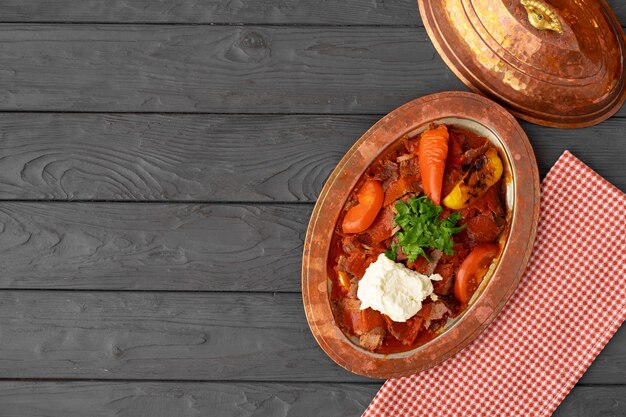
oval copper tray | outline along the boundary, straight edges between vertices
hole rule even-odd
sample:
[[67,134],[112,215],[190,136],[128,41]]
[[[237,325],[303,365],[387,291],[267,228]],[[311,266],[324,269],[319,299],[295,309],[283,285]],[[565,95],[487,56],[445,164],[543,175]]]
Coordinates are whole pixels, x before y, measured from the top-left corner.
[[[443,92],[414,100],[389,113],[365,133],[346,154],[329,177],[313,210],[304,246],[302,273],[303,302],[309,326],[320,347],[339,365],[352,372],[369,377],[386,378],[405,376],[427,369],[445,360],[460,350],[480,334],[498,314],[513,293],[525,268],[532,249],[539,212],[539,178],[535,157],[527,137],[518,122],[504,109],[488,99],[473,93],[459,92]],[[383,154],[388,147],[404,135],[438,121],[479,130],[500,148],[508,172],[507,197],[510,220],[507,241],[495,270],[477,298],[462,315],[447,325],[444,331],[428,343],[408,352],[385,355],[365,351],[348,339],[336,324],[330,307],[327,262],[331,239],[337,221],[345,202],[353,188],[371,163]]]

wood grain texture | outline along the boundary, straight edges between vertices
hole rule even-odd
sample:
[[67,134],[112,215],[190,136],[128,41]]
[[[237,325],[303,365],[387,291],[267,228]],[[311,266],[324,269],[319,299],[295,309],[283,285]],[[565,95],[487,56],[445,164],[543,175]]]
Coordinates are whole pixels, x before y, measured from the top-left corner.
[[237,201],[301,201],[314,202],[328,175],[353,142],[377,120],[378,116],[357,116],[181,115],[4,113],[0,115],[0,199],[168,200]]
[[[346,151],[381,116],[226,115],[79,114],[0,113],[0,199],[104,200],[272,202],[314,202],[329,174]],[[526,123],[522,124],[533,144],[542,177],[564,150],[568,149],[622,190],[626,190],[626,172],[621,164],[626,158],[626,149],[623,145],[623,133],[626,129],[626,119],[613,118],[598,126],[575,130],[548,129]]]
[[591,127],[579,129],[553,129],[522,122],[522,126],[529,138],[536,156],[540,174],[542,179],[564,150],[568,150],[618,188],[626,193],[626,172],[622,161],[626,161],[626,148],[624,140],[624,132],[626,132],[626,119],[614,117],[598,125]]
[[[154,379],[205,380],[336,382],[370,381],[345,371],[330,360],[317,345],[306,324],[300,294],[97,292],[56,291],[43,294],[37,291],[1,291],[0,297],[0,375],[4,378]],[[580,382],[586,383],[626,383],[626,329],[621,329]]]
[[0,401],[3,415],[14,417],[137,417],[145,416],[156,417],[180,417],[203,416],[230,417],[303,417],[307,416],[340,417],[359,417],[378,390],[378,384],[308,384],[288,383],[284,384],[268,383],[133,383],[89,382],[38,383],[24,382],[0,382]]
[[356,25],[371,24],[418,25],[421,24],[416,0],[374,0],[365,2],[356,0],[333,1],[297,0],[249,0],[233,1],[211,0],[179,0],[175,1],[159,0],[113,0],[105,2],[93,0],[68,0],[61,2],[42,0],[25,2],[18,0],[5,0],[0,5],[0,20],[4,22],[110,22],[213,23],[314,24],[347,24]]
[[[166,112],[376,114],[386,113],[413,98],[440,91],[465,89],[461,82],[447,69],[431,44],[423,28],[399,27],[305,27],[126,25],[68,25],[2,24],[0,28],[0,111]],[[626,110],[619,110],[618,115],[626,115]]]
[[269,113],[385,113],[414,97],[438,91],[462,88],[462,84],[447,70],[431,44],[423,28],[384,28],[211,26],[2,24],[0,28],[0,110],[109,111],[158,112]]
[[2,264],[0,288],[33,288],[195,290],[229,291],[233,290],[276,291],[299,291],[302,244],[311,208],[307,206],[248,206],[218,205],[104,204],[0,203],[0,249]]
[[552,417],[608,417],[613,416],[617,417],[626,415],[626,387],[620,386],[607,386],[597,387],[575,387],[561,404]]
[[50,292],[46,293],[2,291],[0,295],[0,375],[5,378],[160,379],[197,380],[282,381],[364,381],[368,380],[349,373],[333,363],[317,345],[306,324],[300,294],[186,293],[97,292]]
[[[0,22],[110,22],[212,23],[319,24],[375,25],[422,25],[416,0],[373,0],[367,1],[355,0],[333,1],[297,0],[247,0],[233,1],[211,0],[113,0],[104,2],[93,0],[66,0],[62,2],[46,0],[27,1],[17,0],[4,0],[0,5]],[[621,22],[626,20],[626,8],[621,0],[608,0]]]
[[[175,416],[182,417],[204,415],[224,417],[302,417],[306,416],[343,417],[359,417],[378,390],[377,384],[264,383],[194,383],[88,382],[4,382],[0,384],[0,401],[3,413],[15,417],[83,417],[87,415],[94,417],[168,417]],[[603,387],[575,387],[553,415],[553,417],[601,417],[626,415],[626,387],[607,386]]]

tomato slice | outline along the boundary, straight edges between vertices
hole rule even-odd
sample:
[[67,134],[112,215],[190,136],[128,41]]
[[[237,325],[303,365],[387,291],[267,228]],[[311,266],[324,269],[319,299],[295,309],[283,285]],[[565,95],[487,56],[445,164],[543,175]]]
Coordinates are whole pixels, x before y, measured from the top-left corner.
[[500,248],[498,244],[494,243],[491,243],[478,246],[467,256],[461,264],[457,272],[454,287],[454,294],[456,299],[464,304],[469,302],[472,296],[478,287],[494,258],[499,254]]
[[435,204],[439,205],[441,200],[441,193],[445,166],[448,150],[449,133],[445,125],[441,125],[436,128],[425,131],[420,138],[419,147],[419,160],[422,178],[423,191]]
[[374,221],[383,204],[384,196],[384,192],[381,183],[375,180],[367,180],[361,187],[357,193],[358,205],[349,209],[344,218],[342,228],[344,233],[359,233],[367,229]]

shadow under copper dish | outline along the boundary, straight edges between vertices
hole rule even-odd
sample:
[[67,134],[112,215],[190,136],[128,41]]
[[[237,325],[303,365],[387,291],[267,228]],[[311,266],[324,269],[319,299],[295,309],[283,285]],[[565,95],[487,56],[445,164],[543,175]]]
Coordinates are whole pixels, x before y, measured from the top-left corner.
[[[503,108],[487,99],[472,93],[458,92],[445,92],[420,98],[404,105],[384,117],[363,135],[347,153],[330,176],[321,193],[312,215],[305,240],[302,273],[303,300],[308,323],[315,338],[324,351],[339,365],[352,372],[370,377],[385,378],[405,376],[430,368],[456,353],[474,339],[494,319],[513,293],[524,270],[532,249],[539,211],[539,179],[534,154],[525,134],[515,119]],[[463,313],[451,320],[428,342],[410,351],[387,354],[369,352],[356,344],[345,335],[335,321],[330,302],[329,276],[327,268],[332,236],[347,199],[367,169],[402,138],[411,132],[420,132],[433,123],[442,123],[471,131],[488,139],[499,151],[505,167],[505,195],[508,223],[507,237],[498,262]]]

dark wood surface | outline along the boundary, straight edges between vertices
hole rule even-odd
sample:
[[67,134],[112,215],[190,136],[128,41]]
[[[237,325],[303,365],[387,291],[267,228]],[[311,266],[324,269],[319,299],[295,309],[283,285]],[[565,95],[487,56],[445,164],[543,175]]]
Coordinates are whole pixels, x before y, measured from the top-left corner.
[[[382,382],[352,375],[332,363],[317,346],[307,327],[299,295],[301,252],[308,216],[326,178],[347,148],[381,116],[414,97],[448,89],[465,89],[437,55],[424,32],[414,0],[238,0],[194,0],[0,1],[0,383],[0,416],[329,416],[360,416]],[[626,113],[624,109],[600,126],[577,130],[549,129],[523,123],[534,147],[542,177],[566,148],[622,190],[626,190]],[[560,407],[555,417],[626,416],[626,330],[622,327]],[[610,1],[622,23],[626,23],[626,4]]]
[[125,290],[230,291],[299,292],[302,245],[311,209],[310,205],[155,204],[109,203],[5,203],[0,204],[0,221],[4,226],[0,239],[0,248],[3,252],[3,272],[0,277],[0,288]]
[[[0,319],[2,323],[0,374],[7,378],[154,380],[202,381],[372,382],[372,380],[349,373],[333,363],[318,347],[308,329],[302,308],[300,294],[291,293],[225,292],[48,291],[5,291],[0,292]],[[582,384],[626,384],[626,329],[621,329],[581,380]]]
[[[0,113],[0,131],[2,135],[2,156],[0,160],[0,200],[56,200],[254,202],[313,203],[329,173],[358,137],[379,119],[381,115],[286,115],[144,114]],[[533,142],[542,177],[564,150],[568,149],[621,189],[626,189],[626,171],[621,169],[626,158],[626,147],[619,145],[625,141],[626,119],[615,117],[597,126],[577,130],[547,129],[527,123],[521,123]]]
[[[377,390],[378,386],[371,384],[358,384],[242,383],[229,384],[208,382],[203,383],[123,382],[87,381],[81,382],[0,382],[0,401],[6,414],[15,417],[82,417],[86,416],[99,417],[119,416],[124,417],[148,416],[153,417],[189,417],[201,415],[220,416],[296,416],[359,417]],[[552,417],[593,417],[624,416],[626,389],[621,386],[575,387]]]
[[[260,24],[312,25],[389,25],[422,26],[415,0],[378,0],[368,1],[354,0],[332,1],[306,0],[244,0],[234,1],[212,0],[112,0],[105,2],[94,0],[65,0],[57,2],[50,0],[3,0],[0,6],[0,22],[54,22],[151,23]],[[626,5],[620,0],[607,0],[622,23],[626,20]]]

